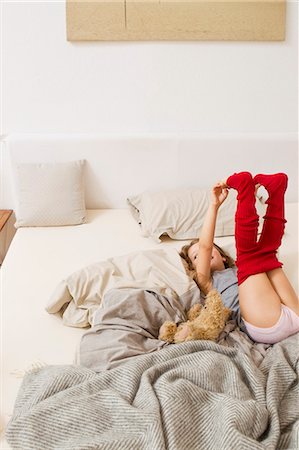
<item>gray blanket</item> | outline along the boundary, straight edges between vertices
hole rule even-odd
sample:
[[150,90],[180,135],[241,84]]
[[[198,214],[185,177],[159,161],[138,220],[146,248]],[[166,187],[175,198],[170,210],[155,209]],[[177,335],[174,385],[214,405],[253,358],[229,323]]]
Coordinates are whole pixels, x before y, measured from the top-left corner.
[[164,322],[168,320],[179,323],[187,320],[186,311],[190,309],[192,305],[200,301],[200,290],[196,287],[181,295],[163,295],[158,289],[154,290],[133,288],[111,289],[104,295],[101,305],[94,314],[94,326],[82,336],[80,346],[77,353],[76,362],[81,365],[96,371],[113,368],[124,362],[128,358],[159,350],[167,343],[158,339],[159,329]]
[[[180,296],[174,295],[163,295],[158,291],[128,288],[118,289],[111,289],[105,294],[101,306],[94,314],[94,326],[83,335],[76,356],[76,363],[93,370],[98,371],[114,368],[121,364],[129,358],[159,350],[168,344],[158,339],[160,326],[167,320],[179,323],[187,320],[186,312],[194,304],[200,301],[200,293],[197,287]],[[255,344],[247,335],[236,328],[236,321],[231,319],[218,339],[221,344],[227,346],[236,346],[252,357],[257,364],[261,361],[269,345],[263,344]]]
[[238,345],[233,337],[237,330],[233,330],[228,336],[231,341],[225,340],[227,346],[208,341],[195,341],[177,345],[171,345],[159,351],[132,358],[118,367],[98,373],[86,368],[74,366],[50,366],[28,375],[24,380],[17,399],[13,416],[7,428],[7,439],[13,448],[25,450],[34,449],[59,449],[86,450],[90,449],[163,450],[191,450],[195,449],[216,450],[299,449],[298,341],[298,334],[270,347],[258,363]]

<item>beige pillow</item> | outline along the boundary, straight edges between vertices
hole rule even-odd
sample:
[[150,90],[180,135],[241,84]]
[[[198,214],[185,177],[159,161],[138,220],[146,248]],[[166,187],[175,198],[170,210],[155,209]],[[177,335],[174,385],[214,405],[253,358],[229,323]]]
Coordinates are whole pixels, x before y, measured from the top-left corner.
[[83,173],[84,161],[81,160],[63,163],[47,163],[25,164],[17,164],[15,168],[15,182],[17,196],[16,219],[15,227],[36,226],[59,226],[80,224],[84,222],[86,217],[85,202],[83,179]]
[[[194,188],[181,189],[152,192],[145,192],[139,195],[129,197],[127,201],[134,217],[141,226],[143,236],[152,238],[159,242],[161,235],[166,234],[171,238],[180,240],[198,238],[209,204],[211,195],[210,190],[206,190]],[[236,197],[238,192],[230,190],[227,198],[219,209],[218,214],[215,233],[215,237],[230,236],[234,235],[235,223]],[[256,205],[258,214],[263,215],[265,211],[265,207],[262,199],[257,199]],[[259,224],[261,229],[262,223]]]

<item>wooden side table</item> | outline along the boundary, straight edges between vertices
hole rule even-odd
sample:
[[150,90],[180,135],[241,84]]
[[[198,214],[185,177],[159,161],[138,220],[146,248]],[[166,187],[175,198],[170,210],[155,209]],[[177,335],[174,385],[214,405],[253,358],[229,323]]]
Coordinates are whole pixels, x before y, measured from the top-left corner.
[[1,265],[4,259],[10,244],[14,235],[16,231],[14,226],[15,220],[14,215],[12,210],[0,210],[0,265]]

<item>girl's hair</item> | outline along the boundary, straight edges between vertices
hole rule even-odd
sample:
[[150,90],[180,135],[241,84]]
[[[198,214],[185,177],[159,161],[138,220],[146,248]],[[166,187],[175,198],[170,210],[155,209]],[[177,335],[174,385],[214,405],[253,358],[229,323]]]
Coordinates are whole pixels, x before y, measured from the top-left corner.
[[[186,269],[189,274],[195,279],[196,279],[196,272],[194,268],[191,260],[189,257],[188,252],[191,246],[199,242],[199,239],[194,239],[196,240],[193,240],[188,244],[182,247],[180,253],[179,253],[183,260],[184,260]],[[225,258],[224,264],[225,268],[225,269],[230,268],[235,266],[235,263],[232,257],[228,254],[220,247],[214,243],[213,242],[214,247],[218,250],[221,256]]]

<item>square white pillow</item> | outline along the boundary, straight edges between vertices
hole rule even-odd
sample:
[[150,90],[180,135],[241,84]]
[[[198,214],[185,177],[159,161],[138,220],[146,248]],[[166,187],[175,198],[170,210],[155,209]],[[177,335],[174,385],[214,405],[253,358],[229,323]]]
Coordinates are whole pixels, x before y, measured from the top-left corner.
[[15,183],[17,199],[16,216],[16,227],[35,226],[59,226],[80,224],[85,222],[86,215],[83,176],[84,160],[79,160],[62,163],[51,163],[17,164],[15,167]]
[[[198,238],[210,201],[211,191],[195,188],[180,189],[151,192],[145,192],[135,196],[129,197],[127,200],[134,218],[136,219],[141,227],[143,236],[152,238],[159,243],[161,235],[166,234],[173,239],[181,240]],[[219,209],[218,214],[215,233],[215,237],[230,236],[234,236],[235,224],[235,213],[237,201],[236,200],[237,192],[231,189],[227,198]],[[264,215],[265,207],[262,198],[258,198],[256,203],[258,215]],[[262,225],[262,221],[260,221],[260,230]]]

